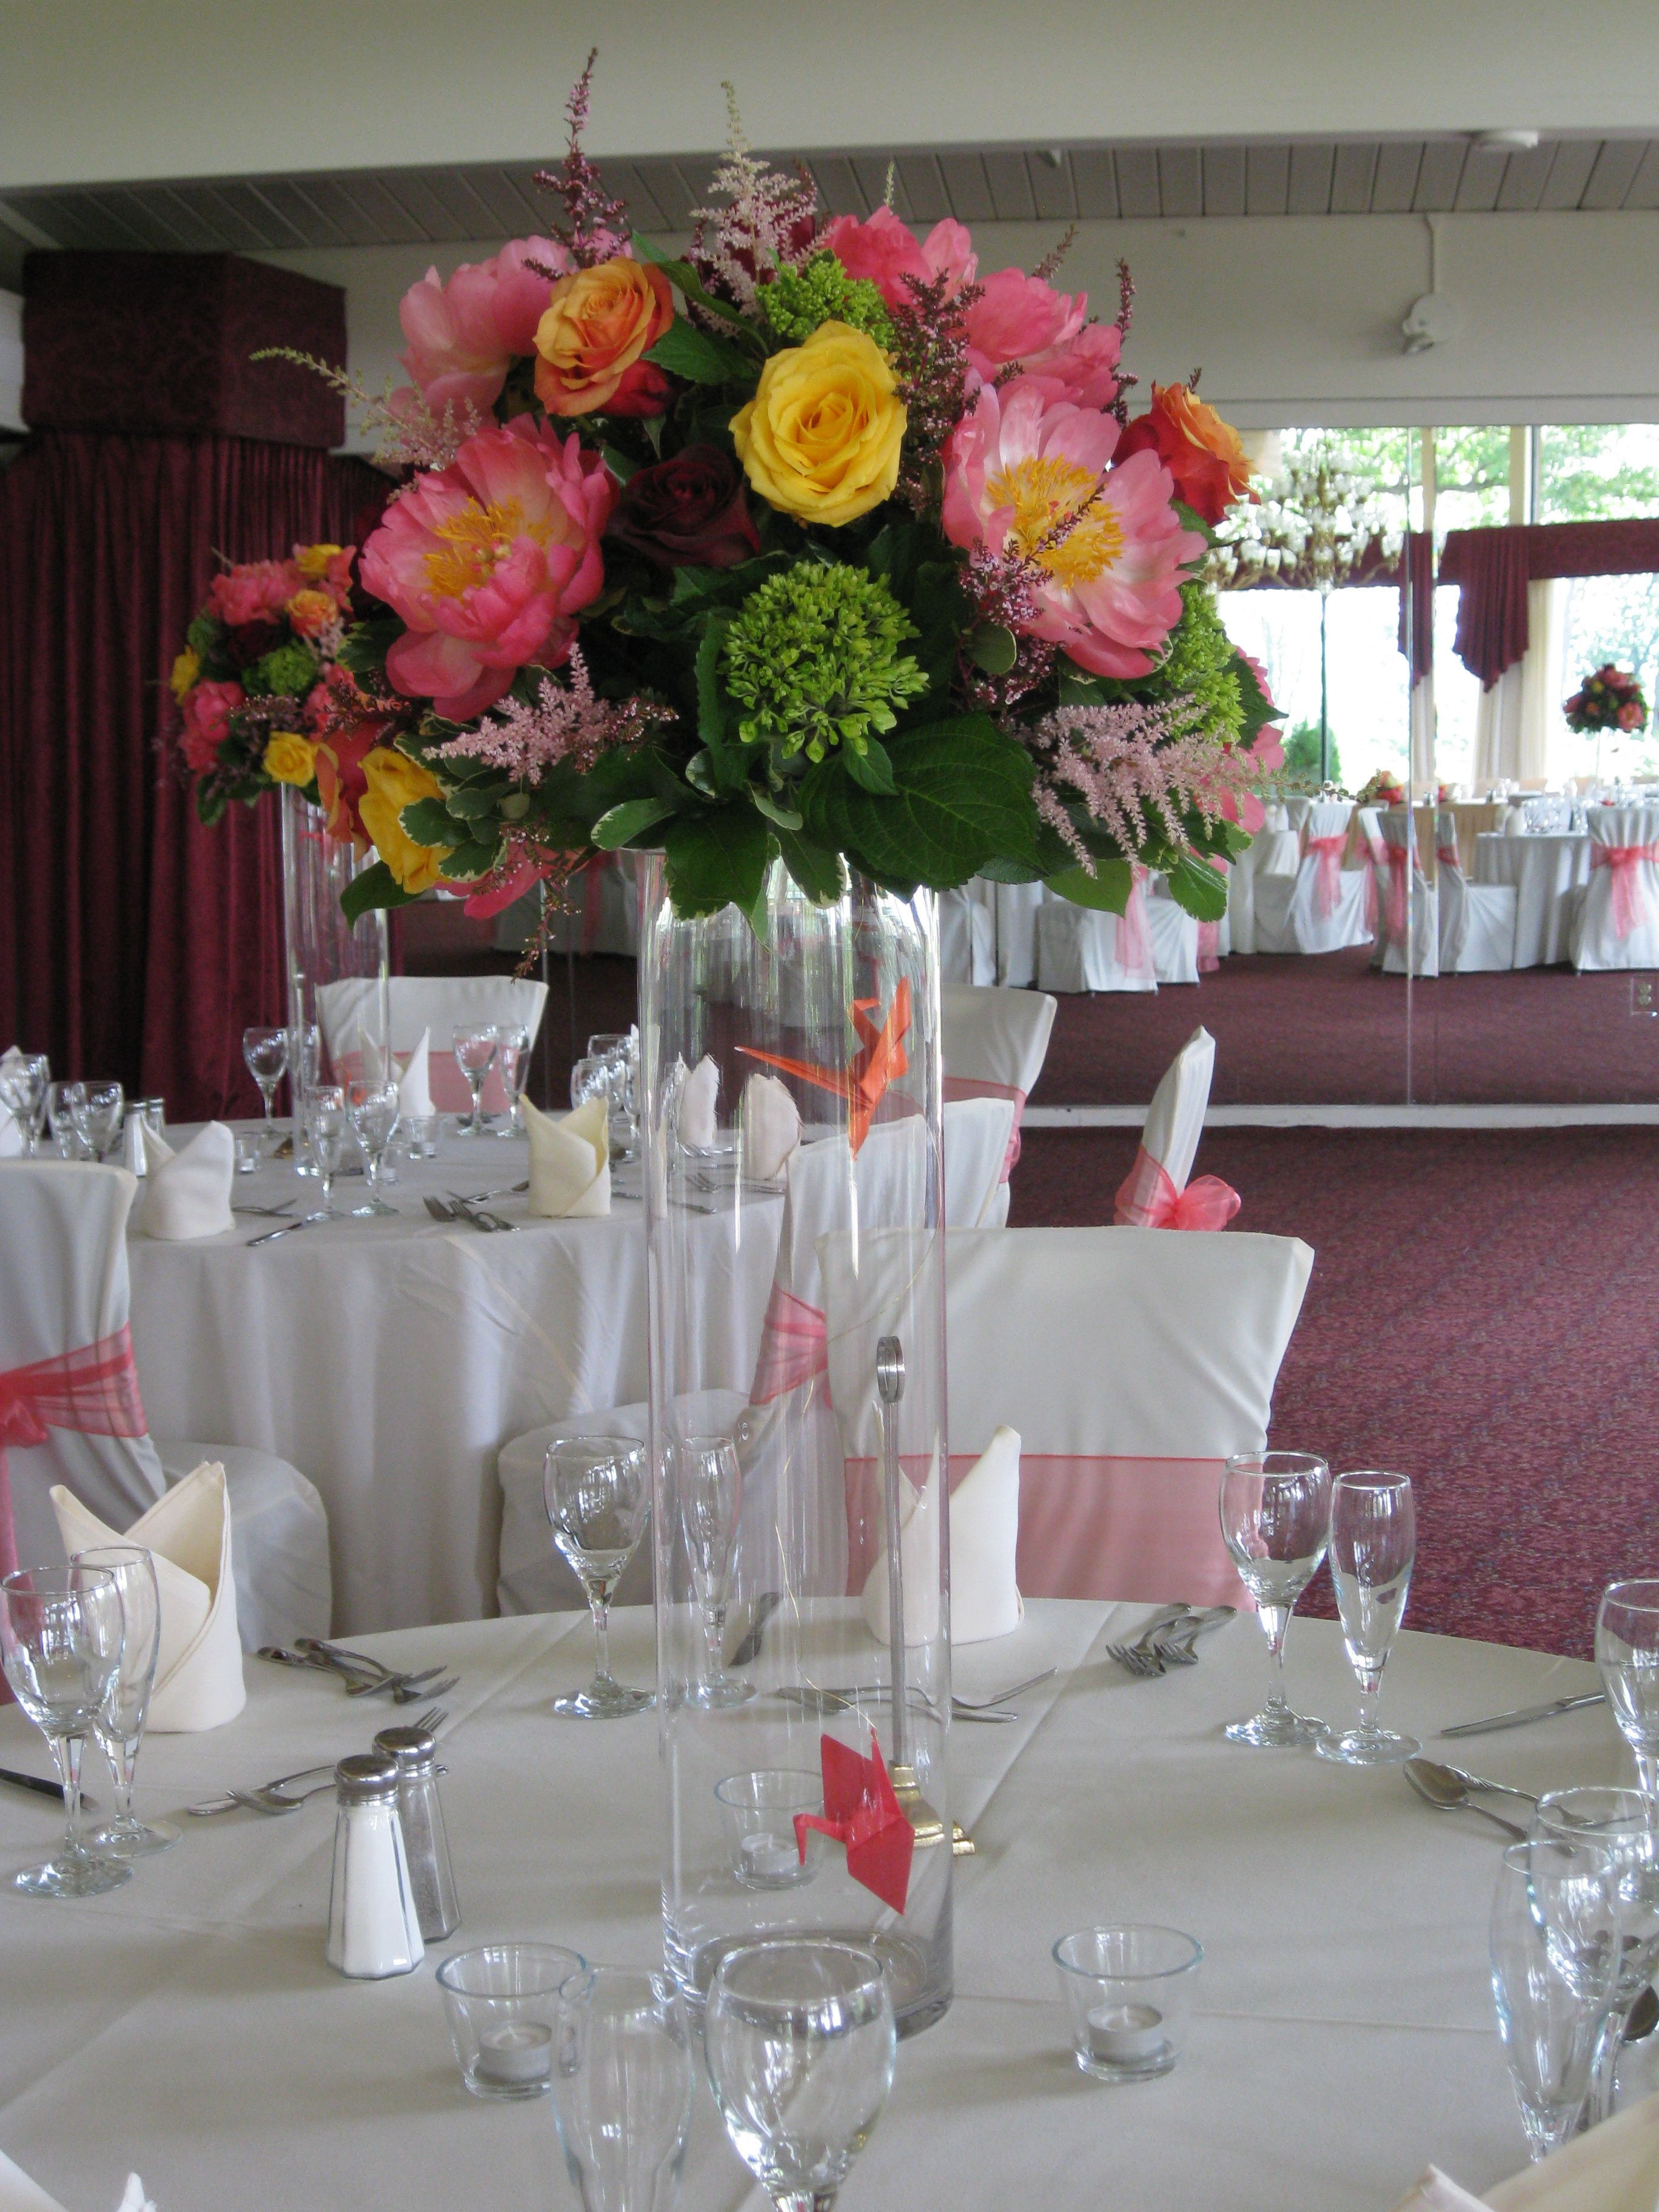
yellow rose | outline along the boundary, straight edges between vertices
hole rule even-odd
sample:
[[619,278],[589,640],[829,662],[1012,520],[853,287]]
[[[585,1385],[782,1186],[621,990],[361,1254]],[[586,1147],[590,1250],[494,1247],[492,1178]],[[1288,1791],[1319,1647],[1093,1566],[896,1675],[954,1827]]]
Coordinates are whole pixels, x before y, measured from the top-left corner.
[[194,651],[187,648],[175,658],[170,675],[170,685],[176,702],[182,705],[187,695],[198,680],[201,665],[199,658]]
[[327,575],[330,562],[344,550],[339,545],[325,542],[295,549],[294,564],[303,576],[312,582],[320,581]]
[[738,454],[751,485],[771,506],[809,521],[838,527],[868,512],[893,493],[907,418],[887,360],[869,336],[838,321],[825,322],[803,345],[774,356],[764,366],[755,398],[730,423]]
[[286,731],[272,731],[263,756],[263,769],[275,781],[302,788],[313,781],[315,773],[315,744],[300,733]]
[[368,785],[358,805],[364,828],[394,878],[406,892],[419,893],[437,884],[452,848],[422,847],[403,829],[401,817],[404,809],[423,798],[441,796],[441,787],[431,773],[401,752],[379,745],[365,754],[361,766]]

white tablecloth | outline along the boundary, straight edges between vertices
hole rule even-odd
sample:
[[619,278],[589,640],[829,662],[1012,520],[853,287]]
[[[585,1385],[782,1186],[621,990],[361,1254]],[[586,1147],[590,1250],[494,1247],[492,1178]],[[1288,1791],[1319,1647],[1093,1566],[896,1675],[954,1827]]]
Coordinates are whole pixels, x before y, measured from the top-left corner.
[[1587,834],[1551,833],[1508,836],[1498,832],[1476,836],[1474,880],[1479,884],[1514,885],[1518,896],[1514,966],[1517,969],[1564,962],[1571,957],[1570,939],[1574,902],[1569,894],[1589,883],[1591,842]]
[[[511,1437],[568,1414],[638,1401],[647,1395],[644,1209],[619,1196],[609,1218],[532,1221],[522,1195],[490,1201],[521,1233],[488,1235],[430,1218],[421,1194],[507,1187],[528,1176],[524,1139],[452,1139],[386,1193],[398,1218],[326,1223],[252,1250],[247,1240],[276,1224],[245,1214],[228,1237],[174,1244],[130,1237],[133,1335],[143,1396],[154,1434],[258,1447],[283,1455],[316,1483],[330,1515],[337,1630],[352,1633],[493,1613],[500,1514],[495,1455]],[[708,1341],[710,1379],[747,1389],[773,1270],[781,1200],[757,1201],[764,1232],[745,1239],[734,1267],[721,1225],[711,1219],[707,1292],[696,1318]],[[234,1204],[270,1204],[293,1194],[299,1179],[283,1164],[235,1179]],[[362,1203],[361,1178],[336,1184],[337,1205]],[[316,1182],[304,1182],[296,1214],[315,1203]]]
[[[980,1855],[957,1866],[956,2003],[940,2024],[901,2049],[894,2098],[843,2193],[847,2212],[911,2206],[1075,2212],[1385,2212],[1431,2158],[1478,2192],[1525,2163],[1521,2131],[1493,2025],[1485,1936],[1500,1837],[1480,1821],[1431,1812],[1395,1771],[1347,1771],[1310,1758],[1236,1750],[1218,1730],[1266,1688],[1264,1640],[1246,1619],[1212,1639],[1197,1669],[1134,1684],[1102,1651],[1126,1617],[1102,1606],[1036,1602],[1015,1636],[959,1656],[957,1687],[982,1695],[1058,1660],[1060,1678],[1019,1700],[1019,1725],[952,1729],[955,1806]],[[105,1899],[58,1905],[0,1892],[0,2145],[74,2212],[110,2212],[131,2166],[165,2212],[572,2206],[547,2105],[486,2106],[459,2088],[428,1960],[414,1976],[379,1984],[344,1983],[323,1964],[332,1814],[325,1796],[294,1817],[187,1821],[185,1842]],[[586,1677],[586,1619],[544,1616],[403,1633],[376,1644],[384,1655],[458,1662],[443,1787],[464,1918],[441,1955],[498,1935],[550,1938],[607,1963],[659,1964],[659,1776],[652,1720],[583,1726],[549,1717],[550,1697]],[[1206,1947],[1187,2056],[1169,2078],[1117,2091],[1091,2084],[1073,2068],[1048,1950],[1061,1932],[1114,1917],[1173,1922]],[[221,1732],[151,1741],[140,1758],[140,1811],[155,1812],[365,1745],[381,1719],[325,1682],[249,1662],[249,1708]],[[1583,1663],[1407,1633],[1387,1670],[1384,1718],[1417,1731],[1594,1684]],[[1604,1708],[1458,1746],[1462,1764],[1533,1789],[1617,1778],[1623,1755]],[[762,2211],[701,2087],[683,2198],[688,2212]],[[1333,1626],[1298,1621],[1289,1639],[1290,1692],[1299,1705],[1346,1722],[1355,1694]],[[0,1874],[38,1856],[55,1832],[50,1805],[0,1788]],[[623,1679],[651,1678],[649,1614],[619,1616],[612,1658]],[[44,1747],[13,1708],[0,1713],[0,1764],[44,1768]]]

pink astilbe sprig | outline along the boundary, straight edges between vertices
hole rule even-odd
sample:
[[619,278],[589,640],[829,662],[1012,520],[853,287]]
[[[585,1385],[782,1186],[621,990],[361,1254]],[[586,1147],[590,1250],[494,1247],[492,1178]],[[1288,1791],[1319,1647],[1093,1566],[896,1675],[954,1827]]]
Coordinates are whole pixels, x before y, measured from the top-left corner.
[[618,703],[600,699],[595,693],[580,647],[572,646],[568,663],[569,685],[544,674],[534,704],[527,704],[509,696],[500,700],[477,723],[434,750],[435,757],[462,757],[501,768],[530,786],[537,785],[553,765],[567,761],[581,774],[592,769],[602,754],[637,744],[653,726],[676,720],[672,708],[636,696]]
[[755,309],[760,288],[783,266],[799,266],[811,253],[817,223],[817,187],[809,171],[799,163],[793,178],[781,174],[751,153],[742,129],[734,88],[727,82],[728,151],[712,180],[712,190],[725,198],[725,206],[692,210],[693,234],[688,258],[708,289],[748,312]]
[[359,430],[374,435],[374,461],[383,469],[444,469],[482,426],[482,417],[471,402],[447,403],[441,415],[434,411],[413,386],[394,387],[389,377],[380,392],[369,392],[358,376],[307,353],[284,346],[255,350],[251,360],[281,359],[307,369],[331,386],[356,412]]
[[[605,191],[599,171],[583,149],[580,138],[587,125],[592,75],[599,49],[591,50],[584,70],[571,90],[565,110],[568,137],[567,155],[558,171],[535,171],[532,181],[556,194],[564,204],[568,222],[554,227],[579,266],[586,267],[613,258],[632,234],[626,204]],[[555,279],[562,273],[532,262],[529,265]]]
[[1188,699],[1152,705],[1137,702],[1057,708],[1024,734],[1037,763],[1032,797],[1040,818],[1056,830],[1087,874],[1096,874],[1096,864],[1072,815],[1079,803],[1091,821],[1131,860],[1156,844],[1189,853],[1195,849],[1187,818],[1195,815],[1206,828],[1236,811],[1238,795],[1252,789],[1261,775],[1261,764],[1200,723],[1200,709]]

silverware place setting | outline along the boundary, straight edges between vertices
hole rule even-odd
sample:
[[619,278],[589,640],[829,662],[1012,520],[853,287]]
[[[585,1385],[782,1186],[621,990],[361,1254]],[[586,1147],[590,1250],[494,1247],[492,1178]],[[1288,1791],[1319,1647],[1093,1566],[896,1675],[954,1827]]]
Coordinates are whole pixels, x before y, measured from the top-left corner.
[[254,1249],[333,1217],[326,1211],[319,1210],[282,1223],[276,1227],[246,1241],[247,1249]]
[[1443,1741],[1503,1730],[1542,1720],[1606,1702],[1606,1690],[1599,1689],[1594,1692],[1573,1695],[1475,1720],[1458,1723],[1442,1729],[1438,1733]]
[[1222,1627],[1236,1616],[1236,1608],[1229,1606],[1196,1608],[1183,1601],[1164,1607],[1144,1627],[1137,1640],[1106,1645],[1107,1656],[1138,1680],[1151,1680],[1163,1675],[1172,1666],[1190,1666],[1197,1664],[1196,1643],[1200,1637]]
[[348,1652],[315,1639],[301,1639],[292,1650],[280,1646],[260,1647],[258,1656],[271,1663],[332,1674],[343,1683],[348,1696],[367,1696],[388,1692],[397,1704],[406,1704],[447,1692],[457,1684],[459,1675],[447,1675],[441,1683],[434,1679],[444,1673],[443,1662],[418,1670],[392,1670],[364,1655]]
[[1404,1762],[1404,1771],[1409,1784],[1423,1801],[1439,1812],[1467,1812],[1486,1820],[1506,1834],[1511,1841],[1525,1842],[1528,1832],[1524,1826],[1478,1802],[1471,1790],[1502,1787],[1463,1776],[1456,1771],[1418,1754]]
[[[186,1806],[185,1814],[197,1818],[210,1818],[240,1808],[274,1817],[297,1811],[311,1798],[332,1788],[336,1761],[319,1762],[246,1789],[233,1789],[218,1796]],[[447,1709],[435,1705],[419,1716],[413,1724],[434,1735],[447,1717]],[[301,1781],[310,1785],[296,1793],[289,1786]]]
[[[783,1686],[772,1692],[779,1698],[826,1715],[855,1710],[858,1705],[890,1702],[891,1687],[882,1683],[836,1687],[810,1686]],[[998,1723],[1018,1721],[1020,1713],[1009,1709],[1009,1701],[1051,1678],[1057,1670],[1053,1666],[990,1698],[971,1701],[952,1696],[952,1718],[964,1722]]]
[[[46,1796],[61,1808],[64,1802],[64,1790],[58,1781],[0,1767],[0,1784]],[[83,1793],[79,1797],[82,1814],[97,1812],[97,1801]]]

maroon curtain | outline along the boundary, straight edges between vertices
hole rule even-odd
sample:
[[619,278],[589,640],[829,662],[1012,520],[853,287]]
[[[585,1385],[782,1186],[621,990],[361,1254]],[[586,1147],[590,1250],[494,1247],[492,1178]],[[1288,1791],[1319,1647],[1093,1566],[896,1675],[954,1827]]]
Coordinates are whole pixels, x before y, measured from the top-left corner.
[[1433,663],[1434,554],[1431,532],[1407,532],[1402,549],[1400,565],[1399,651],[1408,658],[1413,684],[1431,672]]
[[386,481],[366,464],[292,446],[237,439],[40,432],[0,478],[0,1039],[49,1053],[55,1073],[117,1077],[133,1091],[164,1096],[177,1119],[258,1109],[239,1049],[244,1025],[283,1018],[275,805],[233,809],[214,830],[204,829],[161,738],[168,725],[167,672],[219,562],[271,556],[319,538],[348,543],[385,501]]
[[[1451,534],[1443,552],[1439,580],[1461,583],[1455,647],[1462,661],[1486,690],[1491,690],[1508,667],[1523,658],[1529,641],[1528,591],[1530,573],[1526,528],[1492,528]],[[1462,539],[1449,569],[1445,554],[1452,551],[1455,538]]]

